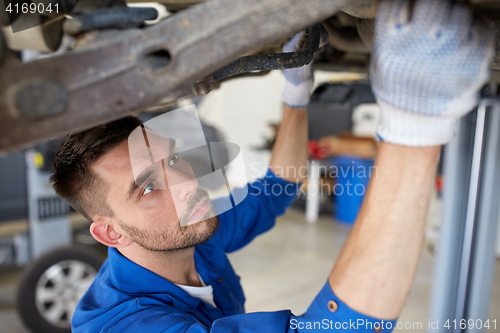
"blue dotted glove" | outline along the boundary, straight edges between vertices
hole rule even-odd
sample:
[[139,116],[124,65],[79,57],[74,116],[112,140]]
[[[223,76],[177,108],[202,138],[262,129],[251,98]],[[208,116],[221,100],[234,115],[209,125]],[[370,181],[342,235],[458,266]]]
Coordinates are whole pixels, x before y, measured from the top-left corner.
[[[314,79],[312,69],[312,61],[310,64],[297,68],[287,69],[283,70],[286,81],[284,90],[282,94],[282,100],[291,107],[300,108],[306,107],[308,105],[310,98],[310,93],[314,83]],[[284,45],[282,51],[284,53],[297,52],[300,48],[300,43],[305,32],[300,32],[294,36],[291,40]]]
[[492,35],[485,25],[474,20],[471,12],[463,5],[454,4],[449,0],[417,0],[410,15],[410,0],[380,0],[375,26],[375,36],[370,69],[370,76],[373,90],[381,109],[381,117],[378,129],[378,135],[382,140],[397,144],[412,146],[427,146],[445,144],[453,139],[458,119],[473,109],[478,103],[479,91],[489,78],[489,66],[493,53],[493,42]]

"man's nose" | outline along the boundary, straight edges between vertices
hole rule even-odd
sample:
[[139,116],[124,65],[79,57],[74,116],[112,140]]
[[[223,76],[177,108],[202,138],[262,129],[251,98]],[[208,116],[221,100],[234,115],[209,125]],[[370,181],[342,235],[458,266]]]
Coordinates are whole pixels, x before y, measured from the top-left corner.
[[187,201],[190,196],[196,193],[197,189],[199,185],[194,175],[187,172],[183,172],[178,170],[174,168],[170,168],[166,165],[166,170],[167,182],[171,193],[174,198],[181,202]]

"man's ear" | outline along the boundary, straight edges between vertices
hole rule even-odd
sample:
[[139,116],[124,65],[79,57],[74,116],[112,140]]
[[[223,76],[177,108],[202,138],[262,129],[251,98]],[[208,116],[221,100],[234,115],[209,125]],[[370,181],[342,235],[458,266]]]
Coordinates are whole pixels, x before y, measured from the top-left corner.
[[99,217],[95,220],[94,220],[90,227],[90,231],[93,237],[99,242],[109,247],[125,247],[130,245],[133,241],[128,237],[118,232],[113,226],[109,218],[103,217]]

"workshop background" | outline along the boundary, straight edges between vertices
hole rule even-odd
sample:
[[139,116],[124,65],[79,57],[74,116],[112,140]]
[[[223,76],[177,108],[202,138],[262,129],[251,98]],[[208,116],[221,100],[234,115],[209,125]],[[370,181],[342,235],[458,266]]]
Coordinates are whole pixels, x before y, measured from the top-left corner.
[[[296,314],[303,313],[323,285],[352,227],[351,223],[341,222],[336,218],[335,199],[327,195],[311,203],[303,196],[278,220],[275,228],[258,238],[248,246],[229,257],[239,275],[247,298],[246,308],[248,312],[290,309]],[[280,95],[284,85],[282,72],[276,71],[263,77],[238,79],[223,83],[220,88],[212,92],[201,100],[183,100],[178,107],[196,102],[199,115],[204,122],[215,127],[223,136],[225,141],[239,144],[245,162],[248,179],[253,180],[266,168],[270,155],[269,146],[274,135],[273,124],[279,124],[282,111]],[[433,195],[428,219],[426,243],[423,249],[417,274],[406,305],[399,319],[408,328],[394,330],[414,332],[427,330],[430,307],[431,292],[440,292],[432,289],[436,243],[438,239],[441,207],[439,176]],[[16,310],[17,287],[25,269],[0,265],[0,332],[17,333],[29,332],[22,322]],[[316,71],[316,87],[327,84],[349,86],[358,81],[366,84],[366,77],[360,74],[336,73]],[[94,244],[87,231],[89,223],[76,213],[72,213],[73,241],[103,253],[102,247]],[[500,261],[496,260],[494,282],[491,294],[490,321],[500,320]],[[25,220],[9,220],[0,222],[0,239],[4,239],[26,230],[29,223]],[[318,154],[318,162],[328,164],[331,159]],[[336,110],[324,109],[324,115],[327,119]],[[306,219],[307,204],[318,206],[309,210],[309,215]],[[4,198],[8,193],[9,187],[2,186]],[[500,245],[497,245],[497,259],[500,254]],[[416,329],[419,322],[425,329]],[[232,177],[233,170],[229,170],[228,177]],[[491,327],[490,332],[498,331]]]

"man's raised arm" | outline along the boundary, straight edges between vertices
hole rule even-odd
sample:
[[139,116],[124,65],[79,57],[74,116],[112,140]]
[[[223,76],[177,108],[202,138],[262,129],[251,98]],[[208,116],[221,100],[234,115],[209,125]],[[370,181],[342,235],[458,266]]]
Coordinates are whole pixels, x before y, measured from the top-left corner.
[[[279,128],[270,163],[270,168],[276,175],[285,180],[292,182],[300,182],[307,176],[306,167],[308,155],[307,147],[308,137],[308,121],[306,108],[309,102],[310,94],[313,84],[312,63],[299,68],[287,69],[283,71],[286,80],[282,98],[284,104],[283,117]],[[293,52],[300,49],[300,44],[305,32],[303,32],[294,36],[283,48],[283,52]]]
[[329,278],[330,285],[337,296],[349,306],[359,312],[382,319],[393,319],[399,316],[411,286],[417,267],[423,240],[431,189],[435,175],[436,164],[440,146],[426,147],[407,147],[381,142],[376,159],[374,171],[361,211],[348,239],[342,250]]
[[329,284],[336,295],[351,308],[367,315],[387,319],[393,319],[399,316],[412,284],[423,242],[425,224],[438,155],[441,146],[453,139],[457,120],[477,105],[480,88],[487,82],[489,72],[488,68],[492,53],[491,35],[484,26],[474,20],[470,11],[462,5],[452,4],[452,0],[418,0],[411,9],[412,0],[382,0],[379,5],[370,73],[373,90],[381,109],[381,121],[378,128],[378,135],[381,141],[375,163],[376,171],[373,175],[360,213],[351,233],[329,277]]

